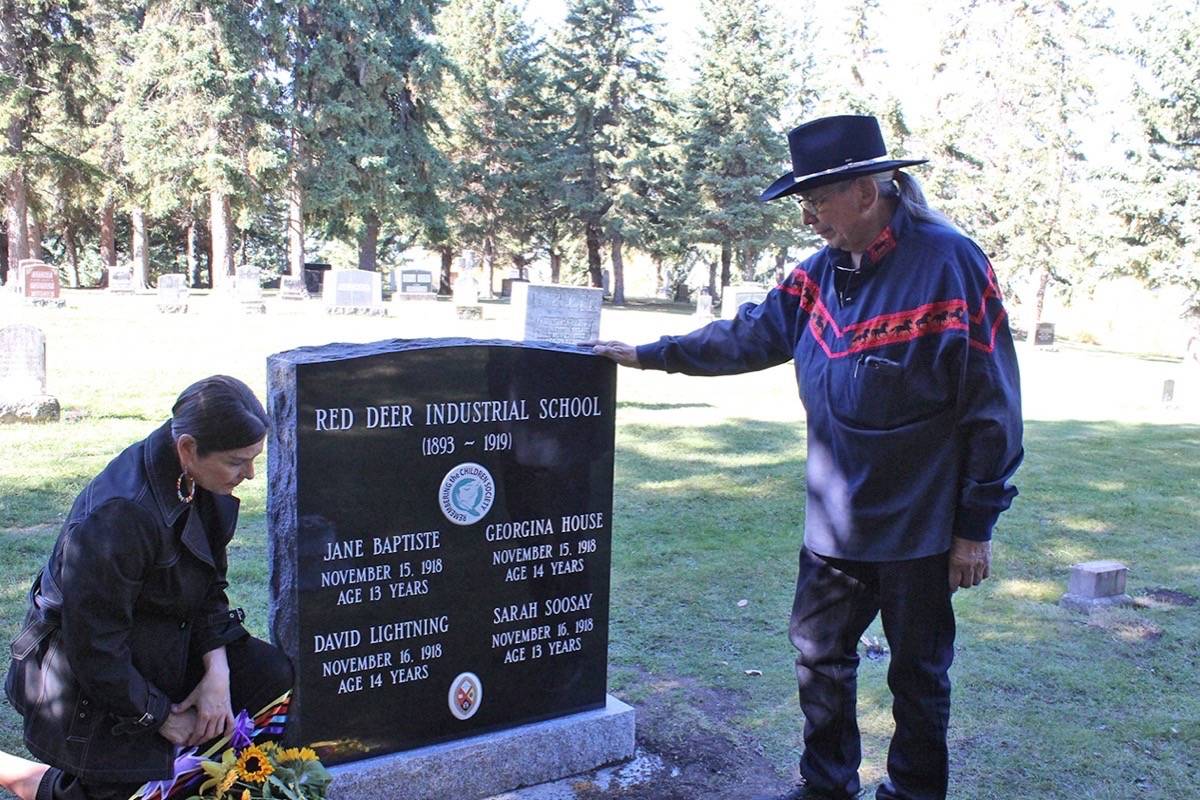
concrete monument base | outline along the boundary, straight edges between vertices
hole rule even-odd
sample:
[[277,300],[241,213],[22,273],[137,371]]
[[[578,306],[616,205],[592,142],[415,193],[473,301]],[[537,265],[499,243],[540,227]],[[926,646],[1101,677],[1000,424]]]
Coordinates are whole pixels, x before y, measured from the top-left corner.
[[632,758],[635,750],[635,709],[609,695],[605,708],[511,728],[502,731],[332,767],[334,780],[329,792],[329,800],[448,800],[477,800],[523,787],[548,782]]
[[17,423],[41,423],[56,422],[60,419],[61,411],[59,402],[55,397],[47,395],[35,397],[5,400],[0,399],[0,424]]

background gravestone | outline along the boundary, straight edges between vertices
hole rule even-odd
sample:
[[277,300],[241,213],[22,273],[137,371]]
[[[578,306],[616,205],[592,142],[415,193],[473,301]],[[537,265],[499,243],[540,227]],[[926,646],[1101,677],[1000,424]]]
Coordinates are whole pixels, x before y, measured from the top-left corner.
[[482,306],[479,301],[478,284],[473,273],[464,269],[455,280],[453,288],[453,301],[458,319],[471,320],[483,320]]
[[123,268],[112,268],[109,272],[109,281],[108,292],[112,294],[134,294],[133,277],[133,271],[127,267]]
[[761,286],[753,285],[726,286],[723,291],[721,309],[723,318],[730,319],[736,317],[738,309],[745,303],[760,304],[766,297],[769,291]]
[[44,333],[34,325],[18,324],[0,328],[0,423],[57,421],[61,415],[58,399],[46,394],[46,346]]
[[398,272],[400,277],[399,290],[393,297],[394,301],[420,300],[425,301],[438,299],[433,282],[433,273],[426,270],[402,270]]
[[61,296],[61,287],[57,269],[44,263],[36,263],[25,266],[23,270],[23,293],[28,303],[36,306],[60,308],[65,307],[65,301]]
[[305,278],[285,275],[280,280],[279,298],[283,300],[308,300],[310,296]]
[[353,270],[332,270],[325,275],[322,291],[322,299],[327,312],[333,314],[358,314],[387,316],[387,309],[382,302],[382,290],[381,277],[378,272],[352,269]]
[[1034,345],[1040,347],[1053,347],[1055,344],[1055,324],[1042,322],[1037,324],[1034,337]]
[[167,273],[159,276],[157,284],[157,307],[160,312],[167,313],[186,313],[188,309],[188,303],[189,291],[187,283],[187,276],[181,273]]
[[[315,748],[328,765],[458,740],[478,748],[476,736],[557,718],[610,713],[606,689],[615,397],[615,365],[579,350],[465,340],[394,341],[363,345],[331,345],[276,354],[269,359],[268,403],[274,417],[269,452],[272,632],[298,669],[288,735]],[[620,712],[608,736],[572,737],[525,755],[524,781],[548,780],[632,755],[632,712]],[[477,784],[495,778],[479,763],[434,771],[428,795],[407,784],[399,796],[468,798],[514,787]],[[578,761],[580,751],[598,747],[587,765]],[[461,787],[449,784],[446,772],[460,773]],[[404,772],[393,760],[388,776]]]
[[243,313],[260,314],[265,313],[266,309],[263,300],[263,292],[261,282],[261,273],[258,267],[245,266],[237,268],[235,286],[235,295],[240,308]]
[[712,319],[714,315],[713,312],[713,305],[712,296],[705,291],[701,291],[698,296],[694,316],[700,319]]
[[514,339],[529,341],[545,341],[564,344],[576,344],[598,338],[601,309],[604,289],[521,282],[512,285],[512,306],[515,329]]

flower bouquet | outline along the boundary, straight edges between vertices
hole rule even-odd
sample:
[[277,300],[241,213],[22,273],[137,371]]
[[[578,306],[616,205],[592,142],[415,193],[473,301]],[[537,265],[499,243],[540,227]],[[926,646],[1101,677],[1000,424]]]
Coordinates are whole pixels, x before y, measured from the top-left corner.
[[238,714],[232,732],[199,754],[195,747],[179,753],[175,760],[172,779],[148,783],[130,800],[324,800],[332,779],[314,751],[308,747],[284,748],[271,741],[254,742],[265,735],[282,736],[290,700],[290,691],[251,718],[244,710]]

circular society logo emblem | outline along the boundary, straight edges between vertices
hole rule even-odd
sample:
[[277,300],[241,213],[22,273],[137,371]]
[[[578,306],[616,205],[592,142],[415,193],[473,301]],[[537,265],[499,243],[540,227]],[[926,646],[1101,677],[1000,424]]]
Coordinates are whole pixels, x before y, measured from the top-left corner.
[[448,696],[448,702],[451,713],[459,720],[467,720],[476,713],[481,704],[483,696],[483,689],[481,681],[474,673],[464,672],[459,675],[452,681]]
[[450,522],[462,526],[474,524],[484,517],[492,506],[495,495],[495,483],[489,471],[479,464],[468,462],[459,465],[450,470],[442,480],[439,491],[439,504],[443,513]]

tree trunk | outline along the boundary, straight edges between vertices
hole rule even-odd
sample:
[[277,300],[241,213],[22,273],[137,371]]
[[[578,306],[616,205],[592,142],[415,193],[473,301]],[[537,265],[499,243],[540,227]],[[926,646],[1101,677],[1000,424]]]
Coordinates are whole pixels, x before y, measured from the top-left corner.
[[552,284],[559,284],[561,277],[561,270],[562,256],[556,249],[551,249],[549,253],[550,259],[550,279]]
[[196,224],[194,219],[189,220],[185,228],[185,256],[187,268],[188,281],[189,285],[195,288],[199,286],[200,279],[199,270],[196,255]]
[[[303,196],[299,181],[298,170],[294,163],[289,176],[287,229],[288,245],[288,262],[289,274],[294,277],[303,277],[305,260],[304,247],[303,208]],[[298,159],[299,147],[293,131],[293,159]]]
[[613,268],[612,305],[619,306],[625,304],[623,269],[623,236],[619,233],[614,233],[611,240],[611,253]]
[[8,263],[8,244],[7,221],[5,220],[0,223],[0,284],[6,284],[9,266]]
[[1034,342],[1037,326],[1042,320],[1045,298],[1048,285],[1050,278],[1050,274],[1048,270],[1042,269],[1039,274],[1038,279],[1038,287],[1035,295],[1035,299],[1033,319],[1030,322],[1030,329],[1027,334],[1029,344]]
[[28,208],[28,214],[27,231],[29,240],[28,245],[28,258],[43,260],[44,254],[42,245],[43,231],[40,221],[32,208]]
[[232,223],[229,197],[221,191],[215,189],[210,191],[210,212],[211,254],[210,263],[211,283],[213,291],[231,288],[230,278],[234,273],[233,253],[230,238]]
[[781,248],[777,254],[775,260],[775,278],[777,282],[781,282],[785,276],[785,270],[787,258],[787,252],[786,248]]
[[445,296],[452,294],[452,273],[454,250],[450,247],[444,247],[439,250],[441,261],[440,276],[438,294]]
[[[728,240],[722,241],[720,258],[721,268],[721,277],[720,288],[730,285],[731,277],[732,245]],[[714,294],[714,302],[716,302],[720,294]]]
[[23,173],[18,169],[10,173],[7,183],[7,198],[8,263],[12,269],[18,268],[21,260],[29,257],[28,243],[29,239],[27,216],[27,200],[26,187]]
[[380,229],[380,222],[377,215],[372,211],[367,214],[364,220],[364,225],[359,237],[359,247],[358,270],[377,271],[377,259],[378,237]]
[[715,297],[717,276],[718,262],[714,260],[709,262],[708,290],[710,297]]
[[490,299],[494,297],[494,243],[490,237],[485,237],[483,244],[483,256],[487,278],[483,292],[480,293],[480,297]]
[[99,242],[100,255],[102,268],[99,284],[101,288],[108,288],[110,270],[116,267],[117,261],[115,234],[115,200],[109,196],[105,202],[101,210]]
[[149,258],[149,245],[144,212],[139,207],[131,210],[131,244],[133,273],[132,278],[132,283],[135,288],[148,288]]
[[587,250],[590,285],[595,288],[602,288],[603,284],[601,255],[600,254],[600,243],[601,239],[599,227],[588,222],[585,226],[585,238]]
[[755,270],[758,259],[758,251],[752,247],[746,247],[743,251],[743,260],[741,272],[743,280],[749,282],[754,280],[755,276]]
[[68,224],[65,228],[64,233],[64,240],[70,265],[74,288],[79,288],[81,285],[81,279],[79,270],[78,247],[78,243],[74,228],[73,226]]
[[655,296],[658,297],[661,293],[664,286],[664,258],[660,255],[654,255],[653,260],[655,268]]

